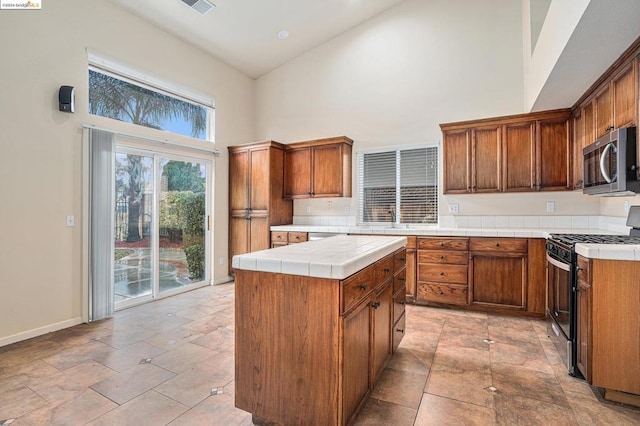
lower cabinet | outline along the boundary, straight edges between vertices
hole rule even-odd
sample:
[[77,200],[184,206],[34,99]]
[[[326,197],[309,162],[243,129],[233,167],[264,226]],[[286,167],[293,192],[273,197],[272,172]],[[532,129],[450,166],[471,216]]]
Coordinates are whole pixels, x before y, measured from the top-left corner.
[[431,302],[456,305],[468,305],[468,238],[453,238],[423,237],[418,239],[417,270],[417,302]]
[[306,242],[308,239],[308,233],[304,232],[286,231],[271,231],[271,248],[279,247],[297,243]]
[[379,378],[384,366],[404,335],[406,252],[402,249],[342,280],[243,270],[237,270],[236,277],[235,333],[236,337],[235,364],[235,407],[252,413],[254,424],[305,424],[344,425],[351,422]]

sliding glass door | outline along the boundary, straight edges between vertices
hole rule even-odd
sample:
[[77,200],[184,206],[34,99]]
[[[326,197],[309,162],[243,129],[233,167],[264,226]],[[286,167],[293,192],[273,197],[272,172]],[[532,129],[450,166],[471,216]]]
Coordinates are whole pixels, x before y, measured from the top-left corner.
[[114,234],[114,288],[116,309],[190,289],[208,283],[210,279],[209,248],[209,218],[207,194],[211,193],[210,189],[211,161],[207,160],[121,147],[116,147],[115,167]]

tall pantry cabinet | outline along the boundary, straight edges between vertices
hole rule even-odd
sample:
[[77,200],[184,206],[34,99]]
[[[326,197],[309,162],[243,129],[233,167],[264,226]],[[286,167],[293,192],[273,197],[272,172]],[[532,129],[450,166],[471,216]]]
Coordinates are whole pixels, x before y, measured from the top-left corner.
[[266,141],[251,144],[229,147],[229,266],[234,255],[270,248],[270,225],[292,224],[293,210],[293,201],[283,199],[284,177],[284,156],[285,146],[275,141]]

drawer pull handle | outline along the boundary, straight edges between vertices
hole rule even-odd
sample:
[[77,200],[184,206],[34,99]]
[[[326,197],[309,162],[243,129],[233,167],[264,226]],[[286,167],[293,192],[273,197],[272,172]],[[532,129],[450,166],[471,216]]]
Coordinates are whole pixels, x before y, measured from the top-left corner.
[[391,272],[390,271],[390,268],[384,268],[384,272],[387,273]]
[[400,262],[404,262],[406,260],[405,257],[401,257],[398,259]]
[[376,301],[376,302],[372,304],[372,306],[374,309],[378,309],[376,308],[380,307],[381,303],[380,301]]
[[360,286],[361,290],[366,290],[368,286],[366,285],[368,284],[361,284]]
[[400,277],[399,279],[398,277],[399,281],[404,282],[405,280],[405,278],[404,277]]
[[443,276],[446,274],[444,272],[439,272],[441,273],[438,275]]
[[397,332],[404,334],[404,329],[396,329],[396,333]]

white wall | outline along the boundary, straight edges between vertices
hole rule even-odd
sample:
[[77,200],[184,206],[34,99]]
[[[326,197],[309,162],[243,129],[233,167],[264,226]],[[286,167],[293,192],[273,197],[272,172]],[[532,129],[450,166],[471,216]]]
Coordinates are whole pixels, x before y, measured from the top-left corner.
[[[521,3],[508,0],[474,1],[416,1],[408,0],[358,27],[326,43],[259,79],[256,97],[257,135],[259,139],[271,138],[285,143],[294,141],[346,134],[354,140],[354,151],[376,147],[441,141],[440,123],[522,113],[524,102],[522,26]],[[546,201],[555,201],[557,208],[554,214],[579,215],[598,214],[600,202],[577,193],[564,193],[440,196],[440,216],[447,216],[449,203],[459,203],[460,215],[545,215]],[[307,215],[306,208],[311,207],[311,214],[345,215],[344,206],[350,206],[350,216],[357,213],[356,191],[352,199],[332,200],[332,208],[327,208],[327,200],[295,200],[295,215]]]
[[[223,257],[226,264],[216,270],[215,279],[227,274],[227,163],[226,146],[253,140],[254,81],[180,40],[105,1],[91,0],[56,0],[44,2],[42,10],[0,11],[1,67],[0,126],[0,239],[0,344],[11,336],[58,324],[62,326],[76,321],[82,316],[82,248],[81,127],[83,123],[107,123],[87,115],[87,47],[169,81],[213,96],[216,102],[216,142],[223,155],[216,161],[215,190],[215,258]],[[68,114],[57,111],[57,92],[60,85],[76,86],[76,114]],[[76,215],[76,226],[70,229],[65,226],[65,215]],[[153,131],[133,131],[153,135]]]

